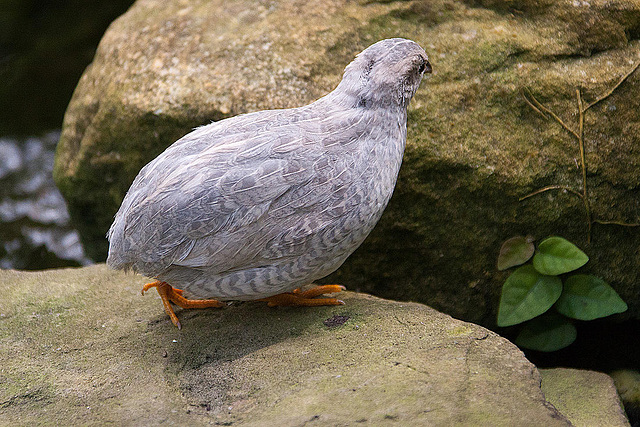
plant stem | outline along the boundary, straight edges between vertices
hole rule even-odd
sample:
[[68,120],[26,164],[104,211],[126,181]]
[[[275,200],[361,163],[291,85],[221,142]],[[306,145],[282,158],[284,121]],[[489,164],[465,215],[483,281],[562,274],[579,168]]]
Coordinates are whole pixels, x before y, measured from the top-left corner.
[[578,111],[578,130],[577,132],[565,124],[559,116],[539,102],[528,88],[522,89],[522,94],[525,101],[531,108],[546,119],[551,117],[558,122],[561,126],[578,140],[582,177],[582,193],[568,187],[557,185],[552,185],[541,188],[520,198],[519,202],[536,195],[551,190],[563,190],[571,193],[581,198],[584,204],[588,227],[587,240],[589,244],[591,241],[592,227],[593,223],[609,225],[616,225],[628,227],[639,227],[640,223],[627,223],[616,221],[605,221],[594,219],[592,214],[588,195],[587,180],[586,161],[584,141],[584,115],[586,111],[595,105],[609,97],[624,81],[640,67],[640,61],[638,61],[610,90],[600,97],[585,106],[582,99],[580,89],[576,89],[576,95]]
[[524,89],[529,97],[530,96],[532,102],[527,101],[530,105],[535,106],[534,109],[544,116],[543,112],[549,115],[555,119],[562,127],[573,135],[577,138],[579,138],[578,134],[574,130],[570,128],[564,123],[561,118],[547,108],[538,101],[528,88]]
[[608,221],[598,220],[596,219],[592,222],[604,225],[615,225],[627,227],[639,227],[640,223],[627,223],[619,221]]
[[537,190],[524,196],[518,199],[521,201],[541,193],[551,190],[563,190],[573,194],[577,196],[582,199],[584,198],[583,194],[572,189],[568,187],[557,185],[550,185]]
[[578,139],[582,174],[583,190],[583,202],[585,206],[585,211],[587,219],[588,228],[587,237],[587,242],[591,243],[591,236],[592,220],[589,200],[588,197],[587,183],[586,164],[584,142],[584,112],[580,89],[576,89],[576,96],[579,115],[578,122]]
[[586,112],[588,109],[602,101],[610,96],[624,81],[640,67],[640,60],[618,81],[618,83],[612,87],[609,91],[586,106],[581,112]]

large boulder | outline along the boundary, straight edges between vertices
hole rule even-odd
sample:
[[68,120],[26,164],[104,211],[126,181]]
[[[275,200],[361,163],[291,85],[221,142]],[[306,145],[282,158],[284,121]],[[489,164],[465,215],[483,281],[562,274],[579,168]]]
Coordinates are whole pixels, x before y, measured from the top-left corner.
[[[171,324],[156,293],[140,296],[143,277],[109,271],[103,264],[84,268],[34,272],[0,271],[0,414],[4,425],[84,425],[95,424],[142,425],[172,424],[185,425],[264,425],[299,426],[315,420],[323,425],[528,425],[569,426],[568,419],[544,398],[539,372],[513,344],[482,327],[454,319],[421,304],[393,302],[362,294],[344,293],[345,307],[271,308],[260,302],[236,304],[220,309],[178,311],[184,328],[180,331]],[[606,414],[620,413],[620,402],[605,383],[578,384],[591,394],[599,396],[597,408],[578,409],[557,385],[552,397],[563,404],[575,419],[592,426]],[[625,426],[624,417],[610,419],[610,426]]]
[[[583,201],[572,192],[552,190],[521,201],[521,197],[548,185],[561,185],[582,193],[578,140],[547,114],[546,120],[528,104],[523,95],[525,88],[572,129],[577,129],[576,88],[586,104],[609,91],[639,58],[640,3],[629,0],[606,1],[494,0],[461,2],[452,0],[389,2],[299,1],[260,3],[241,1],[179,1],[139,0],[127,13],[113,23],[102,40],[94,60],[81,79],[66,114],[54,174],[91,256],[102,260],[106,253],[105,233],[131,181],[142,166],[192,127],[248,111],[304,105],[333,89],[340,80],[342,69],[356,53],[379,39],[400,36],[420,42],[430,56],[435,73],[424,81],[410,106],[406,155],[395,194],[378,226],[364,244],[330,280],[385,297],[425,302],[460,318],[493,326],[500,287],[507,275],[496,271],[495,260],[502,241],[516,234],[536,236],[560,235],[576,243],[592,258],[586,269],[608,281],[628,303],[633,317],[640,315],[640,227],[594,223],[590,234]],[[607,98],[584,113],[584,135],[590,220],[640,223],[640,96],[640,72],[634,73]]]

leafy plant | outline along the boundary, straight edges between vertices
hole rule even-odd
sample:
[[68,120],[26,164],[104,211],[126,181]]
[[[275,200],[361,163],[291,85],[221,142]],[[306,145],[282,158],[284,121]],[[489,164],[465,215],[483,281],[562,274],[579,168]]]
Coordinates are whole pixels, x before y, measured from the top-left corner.
[[542,351],[555,351],[570,345],[576,339],[577,331],[571,319],[590,320],[626,311],[627,306],[614,289],[601,279],[593,275],[579,274],[565,275],[578,269],[588,262],[588,256],[572,243],[563,238],[555,236],[549,237],[541,241],[536,250],[533,237],[516,236],[503,243],[498,259],[498,269],[503,270],[518,266],[504,283],[498,311],[497,324],[502,327],[523,324],[514,342],[521,347]]

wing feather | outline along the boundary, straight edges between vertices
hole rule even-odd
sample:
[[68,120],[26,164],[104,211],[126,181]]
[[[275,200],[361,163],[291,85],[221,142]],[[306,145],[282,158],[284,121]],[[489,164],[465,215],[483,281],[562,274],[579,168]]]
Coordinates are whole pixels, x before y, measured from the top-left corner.
[[[330,139],[344,137],[335,134],[335,121],[311,121],[304,111],[295,109],[248,114],[200,128],[178,141],[141,170],[125,199],[110,232],[110,259],[120,255],[122,263],[144,274],[156,276],[173,265],[201,268],[219,272],[260,265],[280,256],[293,256],[307,250],[308,241],[317,231],[331,226],[348,207],[342,198],[352,182],[353,159],[346,155],[328,154],[325,146],[337,144]],[[360,115],[351,121],[341,116],[350,141],[361,119]],[[322,131],[322,123],[332,124],[324,139],[317,140]],[[310,218],[305,214],[311,210],[319,213]],[[111,248],[119,248],[112,258]]]

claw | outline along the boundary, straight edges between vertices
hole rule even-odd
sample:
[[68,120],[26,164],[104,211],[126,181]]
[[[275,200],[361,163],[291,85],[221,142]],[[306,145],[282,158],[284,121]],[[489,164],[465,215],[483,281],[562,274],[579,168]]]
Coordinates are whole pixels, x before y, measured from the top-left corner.
[[329,293],[334,293],[346,290],[345,286],[339,285],[320,285],[305,291],[301,291],[297,288],[291,292],[276,295],[258,300],[259,301],[266,301],[269,307],[282,306],[316,306],[339,305],[344,305],[345,303],[341,300],[334,298],[314,298],[318,296]]
[[162,300],[165,311],[169,316],[173,324],[179,329],[181,329],[181,325],[170,303],[171,302],[184,309],[195,308],[224,307],[223,303],[215,299],[199,300],[191,300],[182,296],[183,290],[174,288],[165,282],[157,281],[156,282],[145,284],[142,289],[142,295],[152,287],[156,288]]

